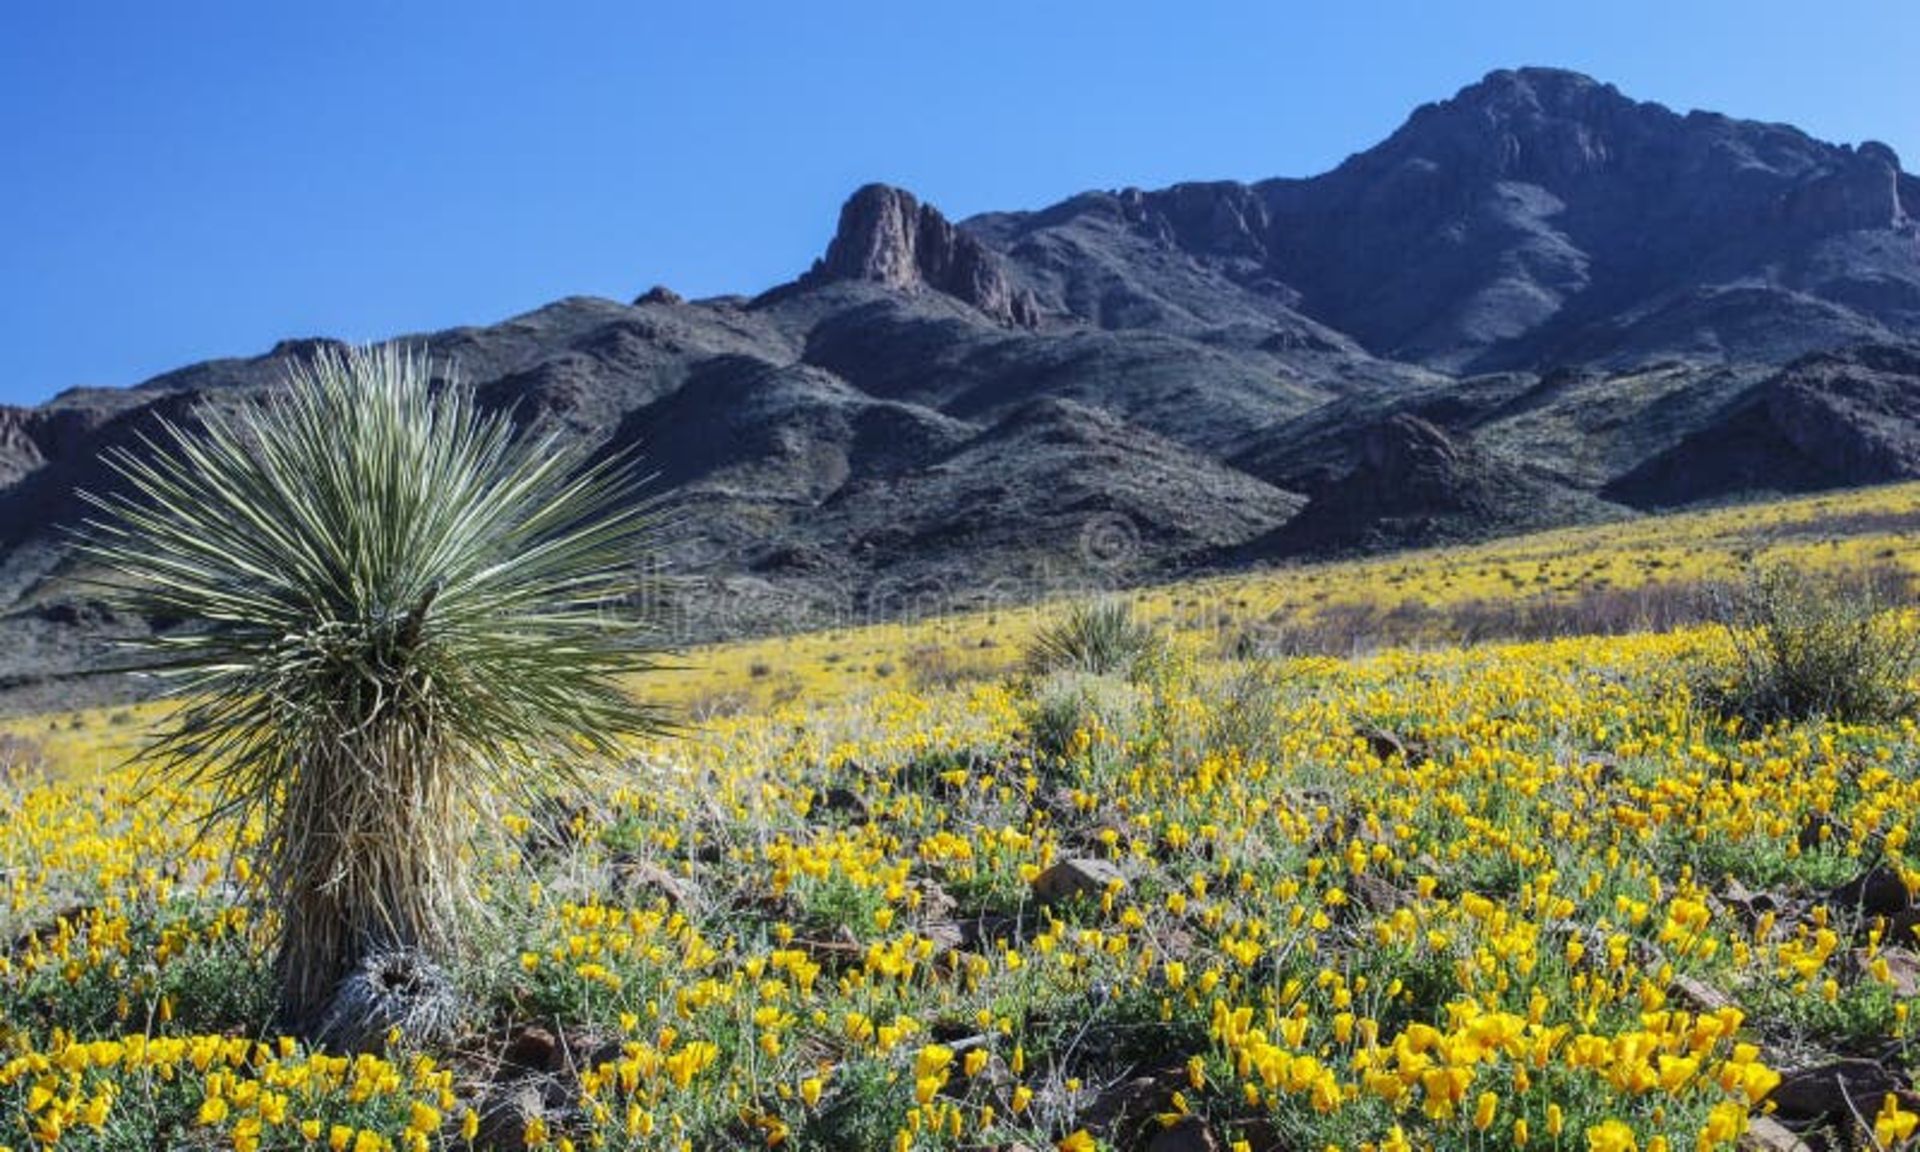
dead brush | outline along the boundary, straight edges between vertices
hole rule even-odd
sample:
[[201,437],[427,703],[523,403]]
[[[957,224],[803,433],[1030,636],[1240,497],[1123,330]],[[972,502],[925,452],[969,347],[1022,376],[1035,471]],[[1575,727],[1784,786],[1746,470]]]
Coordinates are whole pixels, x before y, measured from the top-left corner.
[[0,733],[0,791],[17,792],[25,789],[44,777],[47,769],[45,749],[39,741],[12,733]]
[[459,1023],[461,1003],[455,984],[446,970],[418,949],[378,949],[366,954],[336,989],[316,1030],[316,1041],[337,1050],[351,1052],[379,1052],[396,1032],[413,1043],[442,1044],[452,1039]]

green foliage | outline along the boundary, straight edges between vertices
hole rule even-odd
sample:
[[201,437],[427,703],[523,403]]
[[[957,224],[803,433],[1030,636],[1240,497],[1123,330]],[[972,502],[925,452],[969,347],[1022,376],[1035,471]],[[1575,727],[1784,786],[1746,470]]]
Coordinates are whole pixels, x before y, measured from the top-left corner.
[[832,1093],[816,1113],[804,1119],[797,1134],[797,1147],[846,1152],[889,1147],[898,1125],[898,1118],[912,1103],[912,1077],[894,1065],[870,1059],[849,1062],[837,1072]]
[[207,1033],[235,1030],[255,1030],[272,1015],[274,993],[271,976],[254,942],[243,935],[235,934],[196,941],[176,960],[160,968],[153,981],[155,1002],[163,998],[170,1010],[174,1026],[183,1031]]
[[197,432],[166,424],[157,441],[109,460],[125,487],[89,499],[104,516],[89,524],[86,553],[109,573],[109,594],[130,612],[188,622],[147,641],[148,668],[166,677],[182,701],[142,753],[152,766],[213,790],[215,818],[263,818],[262,871],[281,918],[282,1011],[290,1025],[310,1025],[337,982],[367,950],[392,946],[451,952],[467,901],[462,852],[468,803],[487,790],[518,794],[581,783],[590,761],[619,755],[624,738],[660,729],[662,716],[629,695],[622,678],[653,667],[653,601],[635,566],[649,556],[657,517],[625,459],[587,462],[551,438],[520,437],[507,417],[482,413],[461,387],[434,388],[427,361],[391,348],[324,355],[291,371],[287,387],[233,417],[210,412]]
[[1890,582],[1871,573],[1847,579],[1777,565],[1751,573],[1744,587],[1723,601],[1719,616],[1732,638],[1734,660],[1730,677],[1704,687],[1706,701],[1723,713],[1760,723],[1821,718],[1850,723],[1887,722],[1911,713],[1916,705],[1912,679],[1920,668],[1920,649],[1910,625],[1891,615]]
[[1126,738],[1138,731],[1148,701],[1135,685],[1111,676],[1066,672],[1051,674],[1035,685],[1021,715],[1035,749],[1051,759],[1069,756],[1080,733],[1093,733],[1097,728]]
[[1223,754],[1238,753],[1244,763],[1276,756],[1284,733],[1279,726],[1280,704],[1288,683],[1277,664],[1262,659],[1239,662],[1212,683],[1209,698],[1208,720],[1203,748]]
[[1139,677],[1165,649],[1164,639],[1154,627],[1136,619],[1125,601],[1103,600],[1075,604],[1062,618],[1038,630],[1023,654],[1026,672],[1035,678],[1058,672],[1077,672],[1101,676]]
[[834,872],[821,879],[802,878],[794,888],[798,907],[796,921],[805,931],[825,935],[848,930],[858,933],[872,933],[876,915],[888,905],[882,894],[869,887],[854,883],[841,873]]
[[[172,1027],[205,1033],[253,1032],[272,1010],[272,989],[253,934],[233,912],[190,900],[180,900],[153,910],[129,924],[128,941],[134,951],[166,958],[134,969],[94,966],[71,975],[59,968],[36,971],[9,990],[8,1018],[0,1022],[0,1040],[15,1026],[37,1036],[97,1034],[149,1027],[163,1005]],[[76,916],[69,922],[76,946],[84,952],[99,947],[87,916]],[[56,938],[60,930],[49,924],[41,933]]]
[[[1864,977],[1839,986],[1831,1000],[1819,990],[1799,986],[1782,979],[1762,979],[1744,991],[1743,1003],[1798,1046],[1825,1045],[1844,1052],[1872,1052],[1889,1050],[1889,1038],[1904,1036],[1897,1010],[1899,999],[1888,986]],[[1908,1043],[1895,1042],[1893,1048],[1906,1049]]]

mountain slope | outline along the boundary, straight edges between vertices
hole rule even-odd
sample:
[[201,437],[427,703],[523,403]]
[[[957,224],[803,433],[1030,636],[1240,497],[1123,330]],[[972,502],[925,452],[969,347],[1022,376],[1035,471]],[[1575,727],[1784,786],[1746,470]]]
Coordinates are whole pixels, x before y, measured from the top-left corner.
[[1606,487],[1607,497],[1636,507],[1659,508],[1751,492],[1794,492],[1892,482],[1920,476],[1920,346],[1868,346],[1806,356],[1731,400],[1705,424]]
[[[639,449],[678,497],[681,527],[662,560],[695,580],[683,605],[686,636],[710,637],[1165,574],[1191,568],[1455,540],[1774,488],[1848,485],[1920,473],[1920,185],[1884,145],[1828,145],[1792,128],[1644,104],[1574,72],[1502,70],[1414,113],[1392,136],[1319,176],[1087,192],[1050,207],[952,220],[910,191],[873,184],[854,191],[812,268],[757,295],[688,301],[659,286],[629,304],[574,296],[496,324],[404,337],[474,387],[481,401],[593,452]],[[82,690],[66,677],[108,661],[107,638],[168,623],[111,619],[91,599],[66,545],[85,490],[112,486],[98,453],[217,408],[263,402],[291,364],[313,357],[329,342],[298,338],[256,356],[193,364],[128,389],[76,390],[36,409],[0,409],[0,688],[17,702]]]

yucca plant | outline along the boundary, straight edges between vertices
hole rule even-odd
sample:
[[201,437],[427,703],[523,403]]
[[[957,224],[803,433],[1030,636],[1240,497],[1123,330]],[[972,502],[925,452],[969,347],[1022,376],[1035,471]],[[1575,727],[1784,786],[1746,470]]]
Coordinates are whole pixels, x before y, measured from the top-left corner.
[[324,354],[290,370],[287,385],[234,415],[206,414],[202,431],[167,425],[140,449],[110,456],[120,490],[88,498],[101,514],[85,528],[82,545],[122,607],[184,622],[144,643],[143,667],[166,677],[178,704],[140,753],[151,767],[211,789],[214,819],[261,819],[260,874],[280,921],[277,961],[282,1026],[312,1031],[336,987],[363,957],[405,949],[447,959],[471,906],[463,854],[473,810],[500,796],[572,786],[621,755],[626,739],[665,728],[663,713],[629,695],[626,677],[656,666],[657,602],[637,573],[656,545],[657,505],[643,499],[631,460],[587,461],[549,436],[521,436],[507,417],[483,412],[460,386],[436,387],[426,358],[391,347]]
[[1023,661],[1027,675],[1038,678],[1057,672],[1134,676],[1162,651],[1163,639],[1154,626],[1136,619],[1127,603],[1115,598],[1074,603],[1063,616],[1038,629],[1024,650]]

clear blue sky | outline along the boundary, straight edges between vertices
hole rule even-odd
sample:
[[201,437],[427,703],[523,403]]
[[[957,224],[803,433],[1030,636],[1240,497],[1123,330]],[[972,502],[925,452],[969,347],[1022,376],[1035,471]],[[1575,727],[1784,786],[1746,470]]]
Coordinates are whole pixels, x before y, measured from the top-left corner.
[[200,357],[259,353],[281,336],[323,334],[359,340],[504,317],[569,293],[629,298],[657,281],[690,295],[758,291],[803,270],[827,241],[844,194],[868,179],[905,184],[955,217],[996,208],[1038,207],[1085,188],[1316,173],[1385,136],[1419,103],[1444,97],[1495,67],[1542,63],[1588,71],[1638,98],[1796,124],[1837,142],[1882,139],[1920,168],[1920,7],[1911,0],[1611,0],[1605,3],[1414,0],[1212,3],[892,2],[352,3],[24,0],[0,11],[0,401],[36,402],[72,384],[127,384]]

